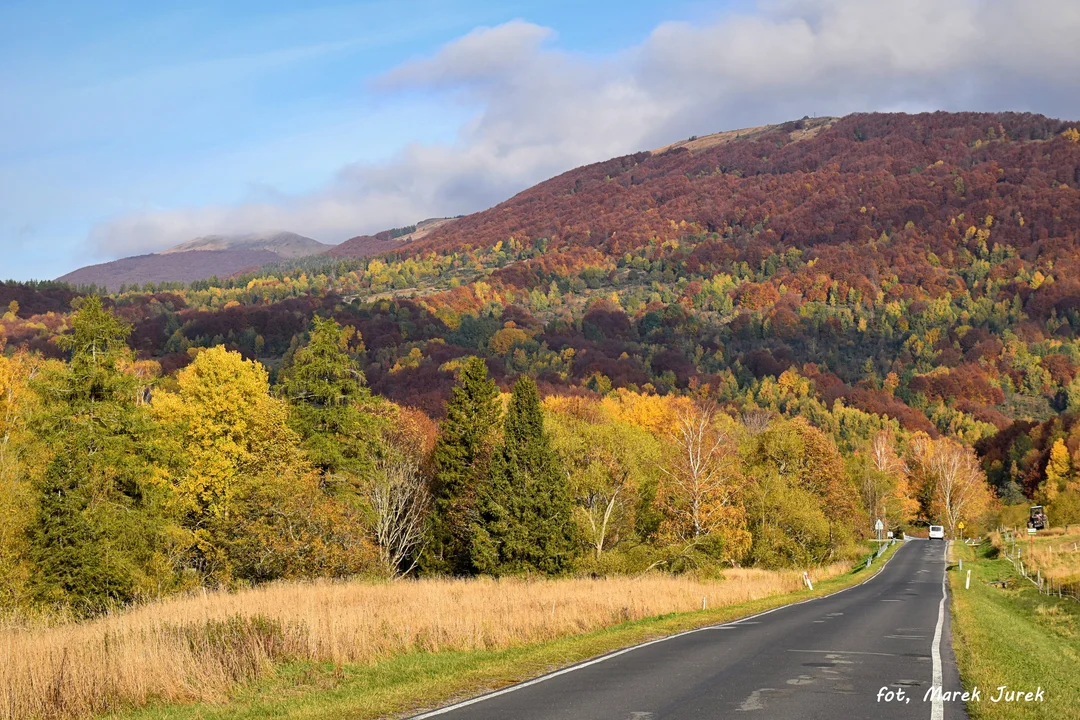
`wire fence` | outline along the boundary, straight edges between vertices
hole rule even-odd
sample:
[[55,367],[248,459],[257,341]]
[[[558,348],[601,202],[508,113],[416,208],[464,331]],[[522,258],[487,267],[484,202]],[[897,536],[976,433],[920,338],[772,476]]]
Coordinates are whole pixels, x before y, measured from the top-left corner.
[[1065,579],[1052,576],[1044,577],[1043,568],[1038,564],[1044,553],[1051,555],[1063,555],[1075,559],[1074,563],[1080,568],[1080,542],[1071,542],[1041,544],[1036,552],[1030,544],[1026,552],[1021,542],[1013,532],[1002,531],[1002,555],[1010,561],[1022,577],[1036,586],[1041,594],[1072,599],[1080,603],[1080,579],[1073,578]]

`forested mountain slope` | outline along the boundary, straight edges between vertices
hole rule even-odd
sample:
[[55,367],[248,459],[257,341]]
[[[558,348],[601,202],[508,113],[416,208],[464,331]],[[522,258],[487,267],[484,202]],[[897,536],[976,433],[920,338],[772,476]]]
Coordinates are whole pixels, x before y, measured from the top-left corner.
[[[614,388],[708,395],[736,409],[760,408],[804,416],[838,436],[867,434],[866,426],[896,421],[902,429],[951,434],[975,444],[1024,419],[1028,428],[1079,407],[1080,317],[1080,135],[1077,124],[1030,114],[922,114],[868,114],[809,120],[701,138],[576,169],[546,181],[489,210],[446,223],[379,258],[313,258],[216,284],[154,285],[111,298],[114,308],[134,324],[133,348],[169,373],[189,362],[192,348],[224,343],[273,367],[299,344],[313,314],[330,314],[363,334],[366,376],[374,391],[439,417],[461,357],[480,354],[504,388],[519,374],[533,374],[545,391],[607,394]],[[1001,492],[1035,491],[1053,443],[1022,441],[993,476]],[[10,342],[54,353],[51,336],[65,331],[64,317],[16,313],[3,323]]]

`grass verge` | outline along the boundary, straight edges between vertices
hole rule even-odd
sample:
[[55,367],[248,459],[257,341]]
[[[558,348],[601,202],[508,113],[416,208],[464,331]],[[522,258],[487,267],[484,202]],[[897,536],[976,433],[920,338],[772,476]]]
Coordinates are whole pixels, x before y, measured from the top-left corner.
[[[980,688],[981,701],[968,703],[968,712],[974,720],[1076,717],[1080,703],[1080,602],[1040,595],[1033,584],[1019,576],[1009,561],[998,557],[990,542],[977,547],[955,546],[956,559],[964,559],[963,573],[955,564],[950,567],[949,580],[952,592],[952,623],[954,646],[964,689]],[[1043,688],[1045,700],[1041,702],[992,702],[999,686],[1025,691]],[[963,587],[968,569],[971,573],[970,589]],[[1010,581],[1006,588],[988,584],[996,581]]]
[[705,611],[669,614],[620,624],[599,631],[501,650],[453,652],[415,652],[371,664],[339,665],[308,663],[289,663],[281,666],[273,676],[247,686],[236,692],[227,704],[156,705],[107,716],[115,720],[146,720],[278,718],[332,720],[343,718],[358,720],[399,716],[448,703],[505,686],[621,648],[691,629],[720,623],[843,589],[868,579],[893,555],[899,544],[874,561],[868,570],[863,562],[847,573],[820,583],[813,588]]

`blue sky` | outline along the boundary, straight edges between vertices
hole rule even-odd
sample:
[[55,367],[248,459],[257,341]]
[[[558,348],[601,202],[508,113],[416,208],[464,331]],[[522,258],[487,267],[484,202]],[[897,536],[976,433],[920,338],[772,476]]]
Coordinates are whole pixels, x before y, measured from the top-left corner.
[[425,1],[310,3],[284,2],[4,2],[0,6],[0,278],[52,278],[84,264],[160,249],[200,234],[285,229],[331,242],[436,215],[475,212],[563,169],[695,134],[815,114],[840,114],[855,110],[1024,109],[1077,118],[1079,3],[1062,0],[908,0],[772,0],[736,2]]
[[5,2],[0,7],[0,85],[6,99],[0,117],[0,275],[22,279],[52,277],[101,257],[86,237],[96,223],[132,211],[242,201],[254,197],[316,189],[348,161],[384,159],[408,142],[450,142],[467,111],[438,105],[419,93],[389,98],[368,88],[370,79],[411,58],[427,53],[476,27],[524,17],[559,29],[561,45],[584,52],[603,52],[639,41],[663,18],[695,15],[694,5],[667,7],[660,16],[660,3],[525,1],[502,3],[381,1],[326,4],[286,2],[64,2]]

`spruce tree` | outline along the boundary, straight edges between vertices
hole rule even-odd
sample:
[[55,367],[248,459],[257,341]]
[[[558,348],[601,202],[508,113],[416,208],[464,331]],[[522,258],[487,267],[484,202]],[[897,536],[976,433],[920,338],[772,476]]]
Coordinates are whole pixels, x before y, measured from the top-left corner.
[[38,483],[37,521],[30,528],[30,553],[35,572],[31,578],[31,588],[36,602],[48,606],[67,606],[80,615],[94,614],[115,603],[130,600],[132,593],[132,579],[121,564],[107,562],[104,544],[109,540],[88,519],[90,505],[85,488],[79,486],[87,468],[80,467],[77,454],[64,447],[50,463]]
[[484,360],[473,356],[462,365],[458,380],[446,405],[446,418],[441,424],[432,458],[434,469],[434,508],[430,519],[428,548],[423,558],[424,571],[463,575],[474,574],[476,570],[472,563],[471,536],[476,523],[475,508],[477,486],[486,479],[500,415],[497,386],[489,377]]
[[83,614],[97,613],[116,603],[126,602],[163,580],[155,552],[162,519],[149,491],[149,468],[145,448],[149,424],[145,409],[137,404],[142,390],[137,378],[126,371],[134,359],[125,341],[131,329],[106,310],[96,295],[83,299],[72,319],[73,332],[57,342],[72,354],[66,366],[48,369],[34,385],[42,400],[42,411],[35,421],[35,430],[52,451],[42,474],[36,481],[37,515],[29,530],[30,554],[34,569],[31,584],[36,600],[49,605],[65,605]]
[[473,543],[473,562],[480,571],[495,575],[535,572],[557,574],[568,569],[574,547],[571,500],[548,435],[544,431],[542,410],[537,386],[531,378],[521,377],[514,387],[505,421],[503,438],[493,458],[490,481],[481,486],[478,504],[478,520]]
[[365,407],[374,403],[365,384],[365,378],[355,357],[363,348],[361,340],[353,327],[342,327],[334,320],[314,317],[309,343],[296,349],[289,365],[282,373],[281,386],[290,404],[290,425],[301,437],[309,460],[321,472],[324,486],[354,486],[373,471],[380,420]]

